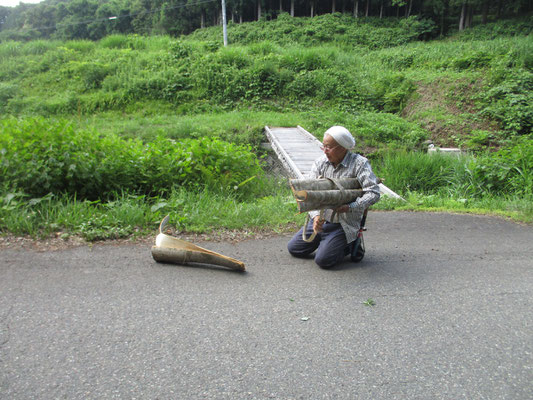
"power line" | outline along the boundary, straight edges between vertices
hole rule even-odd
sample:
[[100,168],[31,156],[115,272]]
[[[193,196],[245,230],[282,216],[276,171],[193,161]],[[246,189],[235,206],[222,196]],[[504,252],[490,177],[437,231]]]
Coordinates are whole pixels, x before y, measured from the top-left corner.
[[181,4],[169,7],[164,6],[156,9],[140,11],[136,13],[132,13],[115,16],[101,18],[67,23],[59,23],[52,26],[33,27],[25,28],[23,27],[16,30],[19,31],[36,31],[52,29],[57,29],[58,27],[71,26],[93,23],[94,22],[100,22],[119,19],[123,18],[132,17],[143,14],[153,14],[159,12],[163,10],[170,10],[205,4],[210,3],[217,2],[220,0],[198,0],[192,3]]

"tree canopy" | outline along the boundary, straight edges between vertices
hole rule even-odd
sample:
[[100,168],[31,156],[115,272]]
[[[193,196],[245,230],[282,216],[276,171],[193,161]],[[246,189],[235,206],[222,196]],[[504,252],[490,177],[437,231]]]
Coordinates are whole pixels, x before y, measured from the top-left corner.
[[[221,0],[46,0],[38,4],[21,3],[15,7],[0,7],[0,40],[28,40],[40,38],[53,39],[84,39],[97,40],[107,35],[116,33],[129,34],[166,34],[176,36],[190,33],[197,29],[221,23]],[[234,23],[276,18],[282,12],[294,17],[309,17],[329,13],[348,13],[358,18],[373,17],[383,18],[388,17],[404,18],[414,16],[434,24],[433,35],[443,35],[450,31],[467,29],[476,24],[482,24],[503,18],[532,15],[533,5],[529,0],[490,1],[486,0],[225,0],[228,20]]]

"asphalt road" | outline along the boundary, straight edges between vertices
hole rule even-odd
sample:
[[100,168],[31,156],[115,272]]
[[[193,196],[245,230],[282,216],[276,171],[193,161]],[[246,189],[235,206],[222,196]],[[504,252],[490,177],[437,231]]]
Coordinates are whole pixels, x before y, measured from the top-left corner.
[[[1,250],[0,260],[0,399],[479,399],[532,399],[533,390],[533,295],[532,228],[495,218],[425,213],[374,212],[369,215],[365,260],[360,264],[345,263],[333,271],[320,270],[312,260],[293,259],[286,251],[287,236],[233,243],[196,243],[204,247],[244,261],[248,272],[239,273],[216,267],[157,264],[152,260],[149,245],[92,245],[56,251]],[[364,305],[371,298],[376,305]]]

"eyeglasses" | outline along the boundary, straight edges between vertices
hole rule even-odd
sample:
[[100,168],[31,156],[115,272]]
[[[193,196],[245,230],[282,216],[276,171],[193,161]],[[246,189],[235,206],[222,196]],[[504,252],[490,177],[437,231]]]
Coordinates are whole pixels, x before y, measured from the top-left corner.
[[331,151],[340,146],[338,145],[333,146],[327,145],[322,145],[321,144],[320,149],[325,152],[326,151]]

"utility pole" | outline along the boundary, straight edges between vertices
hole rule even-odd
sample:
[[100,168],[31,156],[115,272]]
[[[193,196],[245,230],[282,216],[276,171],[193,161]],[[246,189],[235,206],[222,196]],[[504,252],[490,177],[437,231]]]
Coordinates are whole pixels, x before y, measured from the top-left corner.
[[222,2],[222,13],[223,31],[223,37],[224,45],[226,48],[227,44],[227,30],[226,17],[226,13],[225,0],[221,0]]

